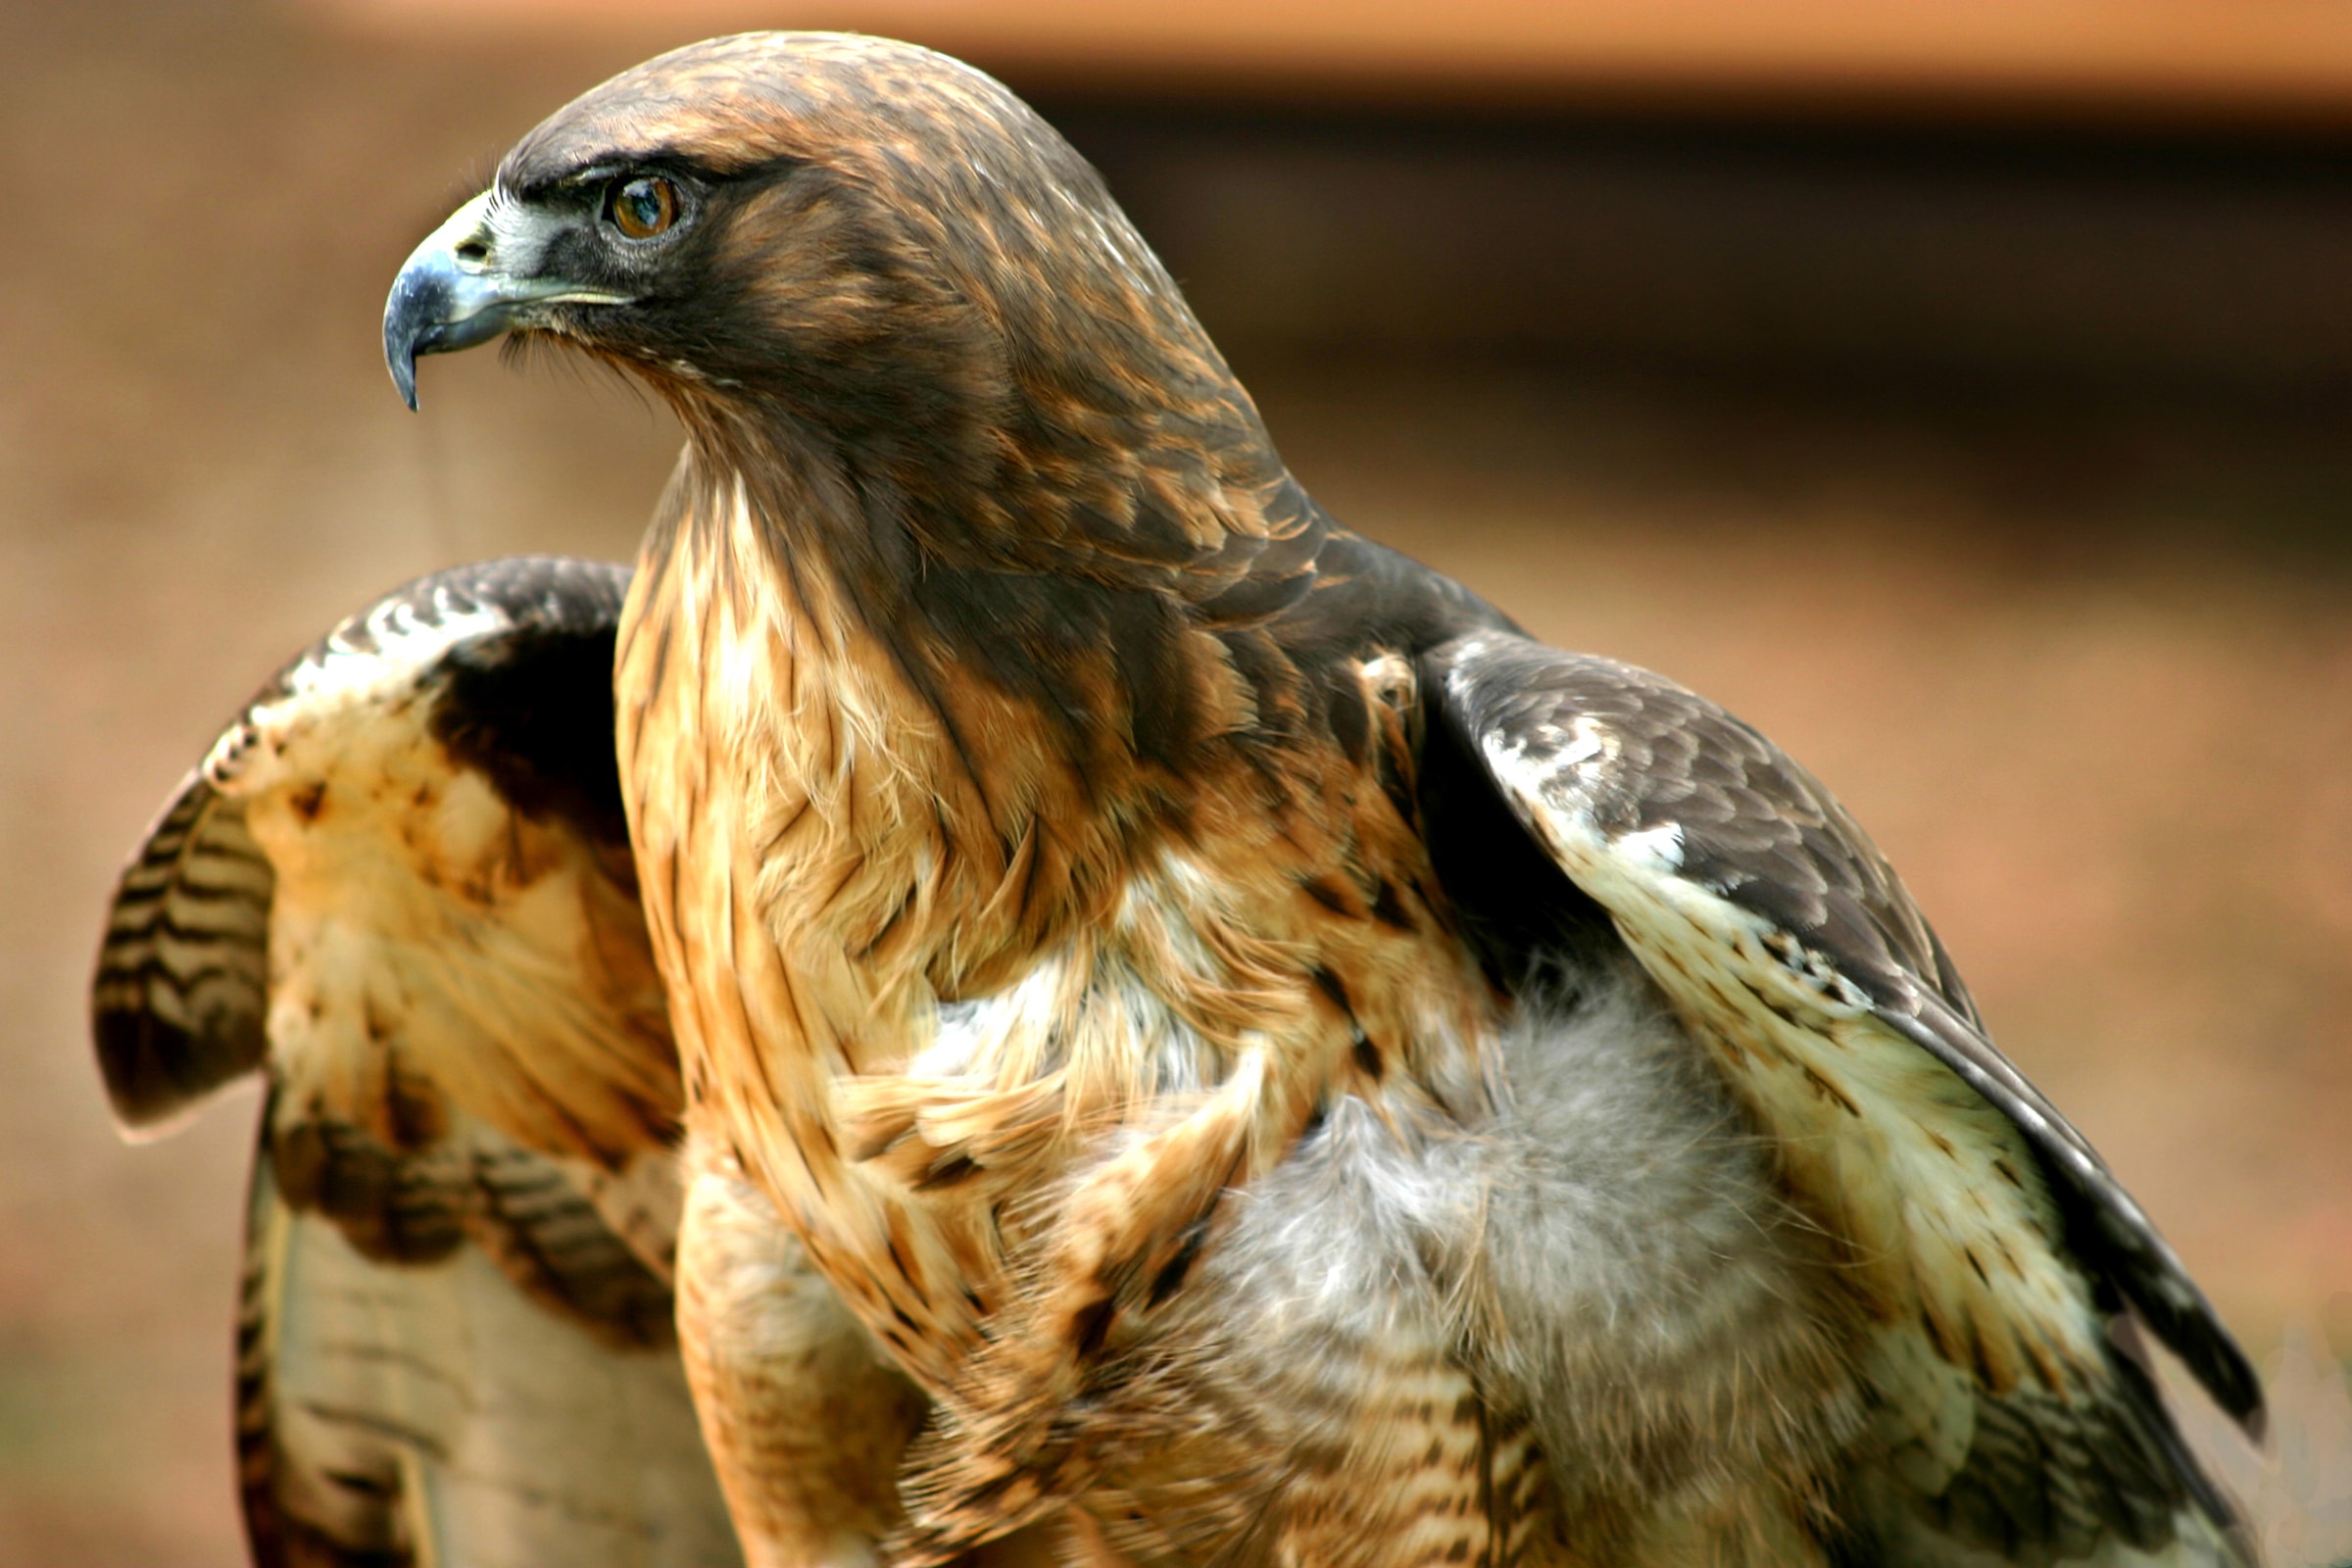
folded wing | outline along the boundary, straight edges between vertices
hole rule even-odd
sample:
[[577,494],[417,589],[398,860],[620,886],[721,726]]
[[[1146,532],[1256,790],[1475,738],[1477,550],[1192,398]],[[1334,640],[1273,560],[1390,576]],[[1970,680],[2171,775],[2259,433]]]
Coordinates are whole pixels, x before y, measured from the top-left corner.
[[2251,1427],[2261,1419],[2257,1377],[2174,1254],[2085,1141],[1989,1042],[1948,958],[1888,866],[1829,793],[1751,729],[1670,681],[1606,660],[1558,652],[1506,633],[1479,633],[1439,648],[1424,663],[1432,753],[1449,833],[1477,850],[1440,870],[1504,978],[1546,944],[1607,935],[1633,953],[1772,1145],[1783,1183],[1839,1244],[1875,1324],[1863,1371],[1875,1413],[1837,1509],[1861,1535],[1852,1545],[1867,1561],[2083,1560],[2120,1550],[2185,1552],[2163,1561],[2234,1561],[2231,1515],[2186,1453],[2129,1343],[2135,1318],[2173,1348],[2221,1404]]

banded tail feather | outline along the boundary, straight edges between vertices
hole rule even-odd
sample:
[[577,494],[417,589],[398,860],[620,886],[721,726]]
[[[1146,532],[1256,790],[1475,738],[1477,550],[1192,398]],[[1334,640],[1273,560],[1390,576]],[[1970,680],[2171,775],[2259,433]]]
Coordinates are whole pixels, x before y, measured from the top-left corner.
[[245,1280],[238,1325],[237,1442],[248,1541],[258,1568],[404,1568],[411,1563],[580,1564],[613,1568],[719,1568],[739,1560],[668,1328],[668,1286],[599,1224],[595,1208],[556,1166],[476,1124],[462,1137],[463,1150],[409,1157],[439,1166],[383,1185],[443,1205],[450,1245],[429,1260],[389,1264],[364,1250],[336,1216],[288,1194],[267,1150],[255,1161],[250,1191]]

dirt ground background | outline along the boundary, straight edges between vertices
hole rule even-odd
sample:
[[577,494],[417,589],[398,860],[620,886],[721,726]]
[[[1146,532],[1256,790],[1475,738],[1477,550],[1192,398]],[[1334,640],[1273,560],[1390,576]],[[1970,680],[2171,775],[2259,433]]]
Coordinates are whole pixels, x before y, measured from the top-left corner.
[[[1892,297],[1834,263],[1919,249],[1795,164],[1755,179],[1642,148],[1566,180],[1586,207],[1515,214],[1534,227],[1637,232],[1629,215],[1690,211],[1791,238],[1787,276],[1829,280],[1744,339],[1692,304],[1765,286],[1667,224],[1576,274],[1646,295],[1652,330],[1590,308],[1563,339],[1488,299],[1452,318],[1442,266],[1408,309],[1383,293],[1444,244],[1508,253],[1514,238],[1382,209],[1398,188],[1451,201],[1493,166],[1423,135],[1395,188],[1317,132],[1229,117],[1206,130],[1073,100],[1070,122],[1178,263],[1303,479],[1343,519],[1466,579],[1553,640],[1655,666],[1728,704],[1825,776],[1876,834],[1946,937],[2003,1046],[2103,1150],[2280,1383],[2282,1439],[2269,1464],[2232,1459],[2288,1562],[2352,1554],[2352,1410],[2328,1348],[2352,1346],[2352,475],[2341,279],[2352,275],[2352,226],[2335,153],[2230,163],[2192,184],[2238,227],[2175,217],[2131,174],[2119,219],[2034,274],[2050,313],[1946,327],[1941,341],[1992,347],[1993,371],[1926,350],[1867,366],[1867,349],[2007,289],[2000,247],[1959,222]],[[440,564],[521,550],[627,557],[677,439],[664,417],[616,385],[476,354],[425,365],[421,417],[400,409],[378,359],[381,295],[401,257],[543,112],[642,52],[636,38],[454,47],[343,30],[304,12],[34,6],[0,9],[0,143],[10,150],[0,247],[0,1566],[237,1562],[226,1405],[237,1219],[253,1100],[237,1096],[170,1143],[127,1149],[110,1125],[84,1038],[82,989],[111,877],[144,823],[234,707],[282,658],[378,591]],[[2125,351],[2081,375],[2051,371],[2030,352],[2117,300],[2145,300],[2160,342],[2177,253],[2192,273],[2180,330],[2220,345],[2201,362]],[[2327,290],[2245,288],[2217,234]],[[1801,364],[1807,323],[1858,352]],[[1891,157],[1871,189],[1911,190]]]

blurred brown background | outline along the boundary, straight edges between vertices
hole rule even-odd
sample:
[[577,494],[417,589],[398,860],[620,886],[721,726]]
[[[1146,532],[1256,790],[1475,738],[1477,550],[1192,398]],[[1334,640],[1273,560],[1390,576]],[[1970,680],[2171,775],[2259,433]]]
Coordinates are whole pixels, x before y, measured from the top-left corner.
[[945,0],[634,10],[613,0],[345,0],[345,4],[49,7],[0,8],[0,1565],[222,1564],[238,1561],[227,1439],[228,1330],[249,1096],[151,1149],[118,1144],[85,1048],[80,989],[117,861],[225,715],[279,660],[380,589],[432,566],[519,549],[628,556],[673,449],[667,418],[613,384],[480,354],[426,365],[421,417],[401,410],[377,357],[381,295],[402,256],[548,109],[652,49],[737,24],[864,24],[964,52],[1027,91],[1100,163],[1253,388],[1297,471],[1341,517],[1466,578],[1555,640],[1651,664],[1727,702],[1825,775],[1880,837],[1946,936],[2005,1046],[2105,1151],[2280,1382],[2285,1435],[2268,1467],[2237,1459],[2287,1563],[2352,1554],[2352,1409],[2327,1344],[2352,1348],[2352,11],[2274,0],[1931,4],[1368,4],[1222,0],[1165,9]]

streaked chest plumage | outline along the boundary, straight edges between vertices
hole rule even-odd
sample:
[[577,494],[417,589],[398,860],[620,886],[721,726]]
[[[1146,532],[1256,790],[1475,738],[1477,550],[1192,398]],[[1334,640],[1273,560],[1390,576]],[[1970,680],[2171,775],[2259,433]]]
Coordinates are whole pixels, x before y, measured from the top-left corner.
[[[1191,1224],[1222,1190],[1273,1165],[1338,1090],[1466,1111],[1484,1096],[1478,1041],[1493,1025],[1491,996],[1444,920],[1418,842],[1374,779],[1313,778],[1280,798],[1215,775],[1198,782],[1201,809],[1155,819],[1135,780],[1086,775],[1038,739],[1039,719],[1016,696],[965,678],[944,690],[908,666],[919,651],[890,645],[816,561],[777,564],[778,542],[742,487],[681,478],[674,524],[657,528],[622,625],[617,683],[622,770],[655,944],[671,986],[693,1114],[727,1140],[873,1328],[925,1383],[944,1388],[987,1320],[1009,1304],[1018,1253],[1062,1247],[1072,1226],[1110,1226],[1139,1238]],[[1089,1200],[1087,1186],[1123,1161],[1133,1168]]]

